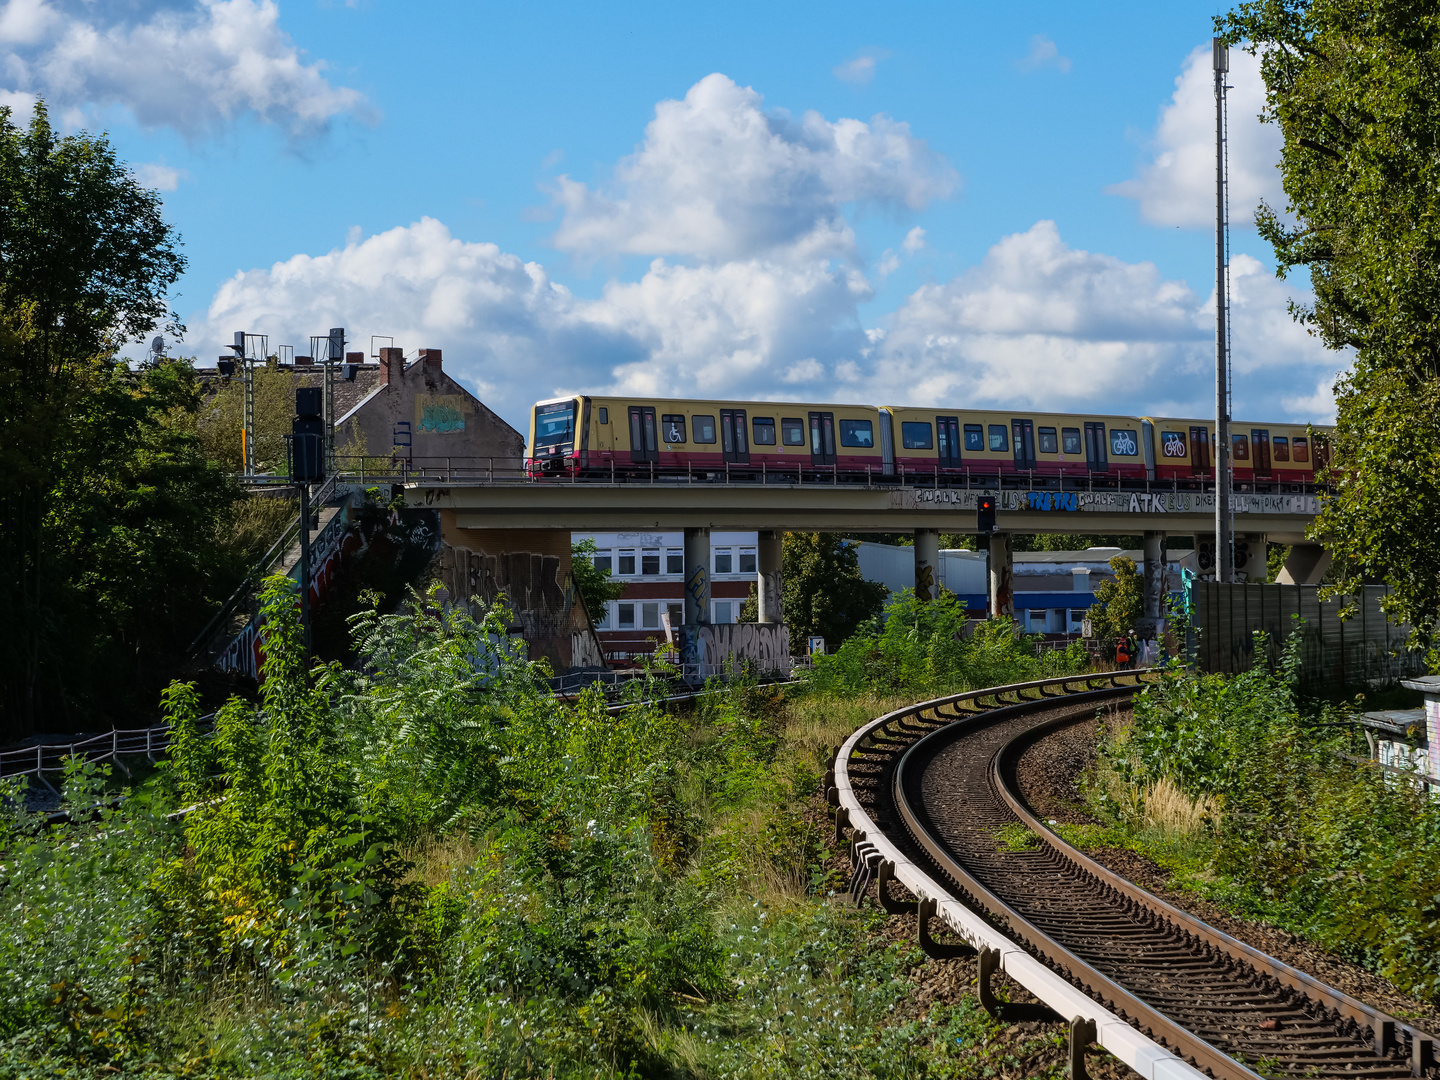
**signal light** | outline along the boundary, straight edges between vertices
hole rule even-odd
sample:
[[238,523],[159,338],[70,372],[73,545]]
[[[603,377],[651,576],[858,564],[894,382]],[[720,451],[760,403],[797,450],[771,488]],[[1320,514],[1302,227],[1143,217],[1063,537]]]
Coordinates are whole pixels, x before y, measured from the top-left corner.
[[978,532],[984,534],[992,534],[998,531],[995,502],[992,496],[981,496],[978,501],[977,528]]

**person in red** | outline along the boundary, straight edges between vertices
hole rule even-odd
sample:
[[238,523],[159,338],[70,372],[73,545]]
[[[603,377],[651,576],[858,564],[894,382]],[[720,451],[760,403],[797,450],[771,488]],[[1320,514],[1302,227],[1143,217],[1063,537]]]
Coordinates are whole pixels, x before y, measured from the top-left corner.
[[1116,669],[1128,668],[1132,660],[1132,653],[1129,635],[1121,635],[1118,639],[1116,645],[1115,659]]

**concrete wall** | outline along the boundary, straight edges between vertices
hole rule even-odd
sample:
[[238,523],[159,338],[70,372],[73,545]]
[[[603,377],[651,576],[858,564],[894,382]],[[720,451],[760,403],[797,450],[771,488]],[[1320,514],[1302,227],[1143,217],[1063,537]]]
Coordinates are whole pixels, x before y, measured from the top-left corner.
[[701,677],[725,673],[740,662],[747,661],[760,674],[788,677],[791,668],[789,627],[782,623],[740,623],[736,624],[703,625],[698,628],[698,653]]

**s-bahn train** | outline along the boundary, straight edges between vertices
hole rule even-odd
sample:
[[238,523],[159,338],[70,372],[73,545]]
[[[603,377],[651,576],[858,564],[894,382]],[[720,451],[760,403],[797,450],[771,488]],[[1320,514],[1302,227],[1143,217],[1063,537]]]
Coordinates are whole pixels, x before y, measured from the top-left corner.
[[[526,465],[528,475],[628,479],[824,480],[838,482],[967,484],[970,479],[1058,478],[1079,483],[1164,481],[1198,485],[1214,478],[1214,421],[1136,416],[796,403],[571,396],[536,403],[533,410]],[[1234,481],[1293,491],[1314,483],[1325,452],[1325,431],[1288,423],[1231,422]]]

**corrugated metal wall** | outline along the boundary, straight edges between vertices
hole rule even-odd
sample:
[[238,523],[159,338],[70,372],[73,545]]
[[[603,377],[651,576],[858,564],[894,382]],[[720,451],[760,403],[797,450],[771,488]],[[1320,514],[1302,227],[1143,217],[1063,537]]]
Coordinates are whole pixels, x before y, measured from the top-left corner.
[[1356,613],[1348,620],[1339,620],[1340,600],[1319,601],[1319,585],[1229,585],[1197,581],[1192,584],[1192,623],[1197,632],[1195,644],[1197,664],[1207,672],[1236,672],[1249,669],[1255,657],[1255,631],[1268,633],[1269,662],[1276,662],[1287,638],[1295,628],[1294,615],[1304,619],[1302,684],[1309,692],[1342,691],[1424,673],[1423,655],[1404,650],[1409,628],[1389,623],[1379,605],[1388,590],[1385,586],[1363,586]]

